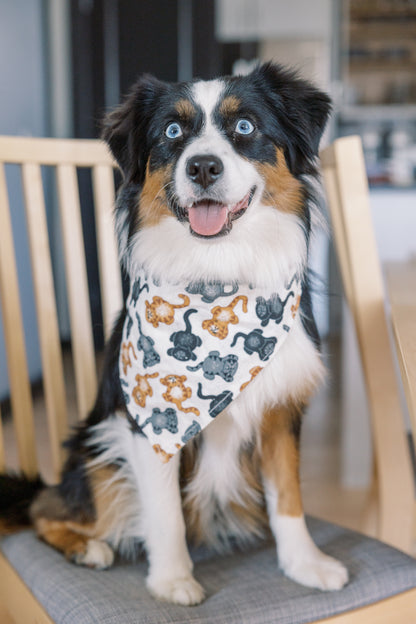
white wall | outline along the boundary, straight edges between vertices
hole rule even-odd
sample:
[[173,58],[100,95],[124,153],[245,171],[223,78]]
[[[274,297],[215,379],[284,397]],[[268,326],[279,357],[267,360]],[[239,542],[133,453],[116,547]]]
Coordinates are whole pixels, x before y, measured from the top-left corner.
[[406,260],[410,256],[416,256],[416,189],[372,189],[370,193],[370,201],[375,232],[379,253],[382,261]]
[[328,37],[331,29],[331,0],[217,0],[217,36],[222,41],[236,41],[270,39],[324,39]]

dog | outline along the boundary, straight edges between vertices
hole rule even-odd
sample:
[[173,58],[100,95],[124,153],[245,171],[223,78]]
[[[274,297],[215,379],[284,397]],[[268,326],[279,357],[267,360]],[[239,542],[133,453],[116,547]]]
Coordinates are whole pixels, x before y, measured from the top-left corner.
[[[252,358],[244,375],[240,393],[226,389],[206,391],[203,372],[195,365],[196,391],[191,390],[188,377],[152,375],[154,366],[167,357],[173,362],[190,360],[190,354],[162,354],[160,343],[150,333],[151,326],[138,318],[138,339],[133,338],[134,315],[125,303],[108,344],[102,378],[94,408],[65,444],[69,453],[59,485],[46,488],[39,480],[27,483],[26,504],[20,523],[31,522],[40,537],[75,563],[101,569],[112,565],[115,550],[127,555],[142,543],[148,556],[147,588],[156,598],[185,605],[201,603],[205,591],[194,577],[188,542],[201,542],[224,553],[236,545],[244,546],[274,534],[280,569],[296,582],[323,590],[339,590],[349,579],[344,565],[320,551],[310,537],[304,519],[299,482],[299,441],[302,412],[324,375],[316,326],[313,319],[307,270],[308,244],[317,209],[313,191],[319,142],[330,111],[330,98],[291,70],[269,62],[255,68],[249,75],[171,84],[144,74],[121,105],[105,118],[103,136],[121,169],[123,180],[115,205],[115,223],[121,263],[133,287],[133,303],[144,296],[150,306],[151,293],[138,273],[143,267],[150,283],[177,282],[179,291],[205,297],[209,319],[211,307],[227,330],[230,318],[241,324],[249,314],[245,308],[236,314],[231,307],[244,300],[237,292],[241,284],[247,286],[244,297],[256,307],[258,290],[273,292],[276,283],[290,284],[287,297],[280,296],[282,310],[288,298],[293,325],[283,327],[284,339],[262,336],[280,320],[267,310],[259,319],[261,329],[239,332],[232,347],[242,335],[246,342],[239,359]],[[152,423],[156,435],[168,428],[175,433],[185,416],[171,405],[193,413],[175,452],[166,452],[160,444],[148,444],[147,434],[127,410],[138,402],[129,398],[126,382],[120,379],[120,355],[125,372],[137,361],[148,370],[145,392],[137,399],[147,404],[162,381],[169,400],[166,409],[153,409],[145,423]],[[197,407],[183,408],[181,401],[199,401],[212,406],[206,399],[216,399],[206,428],[202,428]],[[219,347],[226,334],[208,336],[193,314],[192,329]],[[301,286],[299,311],[294,304],[293,275]],[[0,485],[11,492],[15,477],[3,476]],[[171,379],[180,379],[185,394],[178,395]],[[212,375],[205,383],[232,381]],[[202,347],[193,334],[192,352]],[[271,347],[261,358],[263,345]],[[7,512],[3,513],[3,526],[7,526]],[[167,344],[179,336],[173,332]],[[222,319],[222,308],[230,312]],[[261,301],[271,301],[266,293]],[[183,316],[177,332],[184,326]]]

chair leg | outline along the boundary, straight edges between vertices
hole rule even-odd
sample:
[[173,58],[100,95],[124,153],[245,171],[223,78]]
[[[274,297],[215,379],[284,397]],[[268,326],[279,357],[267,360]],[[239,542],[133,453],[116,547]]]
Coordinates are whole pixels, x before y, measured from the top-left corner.
[[380,526],[380,518],[379,495],[378,490],[379,486],[376,463],[374,460],[370,487],[369,489],[368,496],[361,522],[361,529],[363,533],[371,537],[377,538],[379,536]]

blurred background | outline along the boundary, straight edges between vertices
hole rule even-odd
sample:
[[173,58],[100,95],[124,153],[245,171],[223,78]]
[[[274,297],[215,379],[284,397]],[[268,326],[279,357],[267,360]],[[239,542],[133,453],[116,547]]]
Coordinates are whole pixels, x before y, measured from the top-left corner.
[[[371,202],[380,254],[383,260],[403,259],[416,252],[416,0],[237,0],[0,0],[0,134],[90,138],[99,136],[100,121],[107,110],[116,105],[140,72],[150,72],[167,81],[187,80],[193,77],[210,78],[219,74],[244,73],[260,60],[273,60],[290,65],[330,93],[335,109],[323,142],[348,134],[362,135],[371,190]],[[356,427],[345,434],[341,478],[346,486],[361,487],[368,483],[370,467],[369,442],[365,413],[366,409],[353,333],[342,300],[342,290],[329,238],[324,232],[315,239],[311,262],[324,285],[313,299],[319,328],[327,344],[332,344],[330,367],[334,372],[345,355],[342,373],[347,390],[352,389],[353,404],[345,407]],[[8,182],[15,207],[13,221],[32,382],[36,383],[41,377],[23,205],[16,170],[8,170]],[[90,182],[79,174],[83,197],[82,211],[96,345],[102,347],[101,317]],[[63,343],[68,337],[68,318],[63,291],[64,274],[58,219],[54,205],[54,186],[46,171],[44,180],[48,195],[48,215]],[[7,413],[8,386],[3,337],[0,330],[0,398]]]

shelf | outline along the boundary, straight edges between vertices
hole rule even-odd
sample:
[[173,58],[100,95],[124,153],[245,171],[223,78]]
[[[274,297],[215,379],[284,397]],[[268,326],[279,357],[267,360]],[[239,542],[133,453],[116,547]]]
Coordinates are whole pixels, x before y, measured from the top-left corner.
[[394,72],[394,73],[403,72],[412,72],[416,73],[416,60],[400,59],[381,59],[383,58],[366,59],[350,58],[349,63],[349,70],[351,74],[356,74],[376,72],[384,74]]
[[416,29],[416,20],[412,19],[404,23],[399,24],[391,23],[375,23],[367,22],[363,23],[351,22],[349,31],[350,41],[353,43],[360,43],[371,44],[380,43],[385,44],[394,41],[413,45],[415,43]]
[[343,106],[339,111],[339,117],[342,122],[370,122],[393,121],[416,121],[416,104],[412,105],[355,105]]

